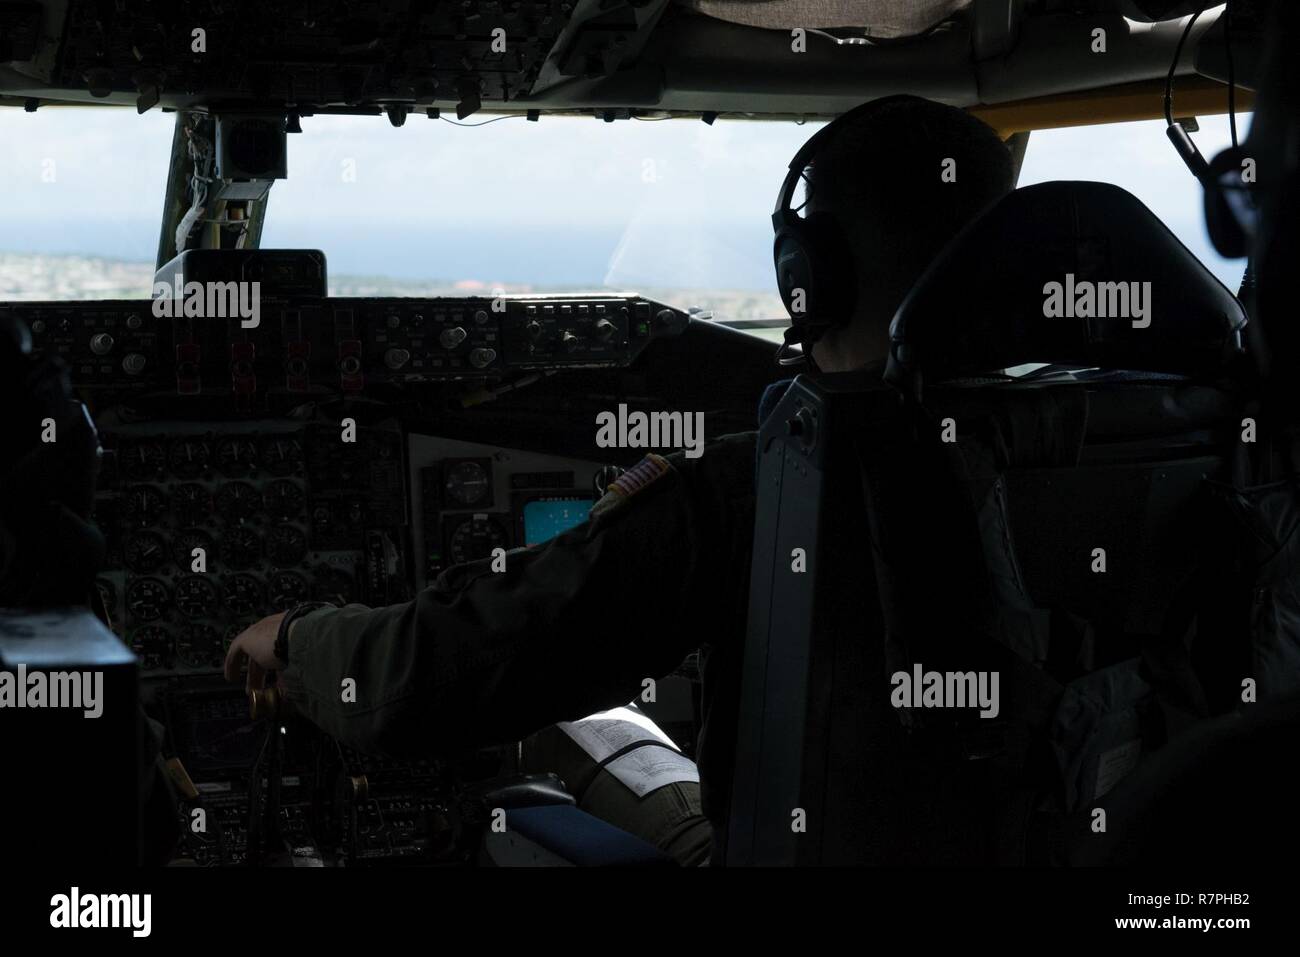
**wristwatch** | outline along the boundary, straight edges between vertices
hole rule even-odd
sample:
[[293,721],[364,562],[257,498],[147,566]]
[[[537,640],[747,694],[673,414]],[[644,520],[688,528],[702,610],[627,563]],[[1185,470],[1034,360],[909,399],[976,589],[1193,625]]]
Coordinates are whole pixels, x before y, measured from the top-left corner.
[[333,607],[329,602],[317,601],[300,603],[285,614],[280,623],[273,646],[273,652],[276,658],[287,665],[289,661],[288,636],[291,624],[304,615],[324,607]]

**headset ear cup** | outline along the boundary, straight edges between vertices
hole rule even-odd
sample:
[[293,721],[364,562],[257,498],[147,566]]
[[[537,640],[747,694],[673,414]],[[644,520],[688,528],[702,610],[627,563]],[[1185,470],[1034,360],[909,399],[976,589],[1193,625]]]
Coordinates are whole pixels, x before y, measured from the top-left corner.
[[844,231],[832,215],[826,212],[816,212],[809,215],[803,224],[803,240],[816,299],[816,318],[833,326],[845,325],[850,321],[856,307],[858,286],[856,269]]
[[812,314],[814,277],[808,250],[798,227],[786,227],[774,239],[774,263],[777,279],[778,290],[787,311],[796,325],[808,319]]
[[1234,180],[1239,180],[1243,161],[1246,156],[1244,150],[1230,148],[1217,155],[1209,165],[1204,185],[1204,209],[1207,232],[1216,251],[1225,258],[1241,258],[1247,255],[1249,243],[1240,221],[1234,213],[1226,191],[1235,187]]

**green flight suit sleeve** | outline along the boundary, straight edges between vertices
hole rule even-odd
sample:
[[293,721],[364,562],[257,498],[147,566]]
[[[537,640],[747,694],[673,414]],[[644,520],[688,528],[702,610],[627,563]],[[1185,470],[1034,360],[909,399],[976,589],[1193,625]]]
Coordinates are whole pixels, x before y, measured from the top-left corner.
[[[642,690],[642,682],[671,672],[690,651],[735,630],[736,599],[748,586],[753,514],[754,433],[719,438],[694,460],[679,453],[665,459],[669,467],[620,498],[602,498],[589,521],[541,545],[508,553],[505,572],[492,572],[490,559],[452,568],[409,603],[373,609],[358,605],[319,610],[302,617],[292,628],[283,686],[298,709],[330,735],[359,749],[400,754],[434,754],[517,739],[550,724],[628,702]],[[347,700],[348,681],[354,683],[355,700]]]

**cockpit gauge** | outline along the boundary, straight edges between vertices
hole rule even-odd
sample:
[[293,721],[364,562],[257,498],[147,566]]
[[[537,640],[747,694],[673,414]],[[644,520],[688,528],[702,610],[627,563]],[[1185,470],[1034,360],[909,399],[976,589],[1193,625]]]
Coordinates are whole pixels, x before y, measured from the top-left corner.
[[305,497],[300,486],[289,480],[281,479],[271,483],[266,489],[264,495],[265,508],[274,519],[287,520],[299,517],[304,509]]
[[223,659],[234,639],[245,630],[248,626],[242,623],[227,626],[221,638],[221,644]]
[[251,575],[239,574],[230,576],[224,580],[224,604],[238,618],[251,618],[261,611],[265,602],[265,595],[261,583]]
[[291,566],[299,563],[307,552],[307,542],[305,534],[298,529],[287,525],[273,527],[268,533],[266,540],[266,553],[272,564],[279,567]]
[[310,585],[305,577],[294,571],[278,571],[271,575],[268,582],[269,602],[273,610],[287,610],[298,604],[307,600],[310,594]]
[[164,473],[167,461],[167,456],[162,444],[149,442],[135,443],[118,456],[121,466],[129,478],[139,481],[159,478]]
[[141,621],[153,621],[162,617],[169,600],[168,590],[164,583],[158,579],[149,577],[134,580],[128,587],[126,593],[126,603],[128,611],[134,619]]
[[492,480],[490,462],[474,459],[463,459],[446,463],[444,467],[444,479],[443,484],[445,505],[450,508],[472,508],[486,506],[492,504]]
[[168,551],[166,543],[162,536],[154,532],[142,531],[131,535],[124,544],[123,558],[127,568],[136,573],[147,573],[155,571],[168,559]]
[[222,535],[220,547],[222,562],[231,569],[242,569],[250,567],[259,559],[262,550],[260,537],[250,528],[237,527],[229,530]]
[[218,594],[215,586],[210,579],[202,575],[191,575],[182,578],[175,584],[173,593],[176,606],[185,617],[193,619],[210,617],[216,612],[218,605]]
[[501,524],[495,519],[486,515],[475,515],[466,518],[453,529],[449,537],[447,550],[453,563],[457,564],[489,558],[495,548],[507,548],[507,535]]
[[215,627],[206,624],[192,623],[183,627],[176,640],[176,656],[180,662],[190,667],[203,668],[220,666],[224,658],[221,636]]
[[205,487],[196,483],[185,483],[174,487],[172,494],[173,510],[180,525],[195,525],[206,521],[213,508],[212,496]]
[[261,441],[259,449],[261,465],[273,475],[289,475],[299,470],[303,460],[303,450],[301,442],[296,437],[285,435],[265,438]]
[[130,637],[131,647],[141,662],[142,669],[148,671],[161,669],[169,664],[172,654],[172,642],[170,634],[165,628],[158,626],[145,626],[134,630]]
[[[216,545],[211,536],[199,529],[185,529],[173,540],[172,557],[175,564],[183,570],[197,572],[210,569],[215,565]],[[196,568],[195,563],[199,557],[195,555],[195,549],[202,549],[203,565]]]
[[220,487],[215,498],[215,506],[218,514],[227,524],[238,525],[252,518],[260,511],[262,504],[262,497],[253,485],[243,482],[229,482]]
[[104,609],[111,615],[116,611],[117,592],[113,583],[107,579],[101,577],[96,579],[95,586]]
[[216,464],[222,474],[228,477],[236,477],[248,475],[258,464],[258,446],[251,438],[231,437],[220,441],[216,448]]
[[160,489],[147,485],[138,485],[132,487],[124,493],[122,503],[123,514],[130,524],[142,526],[158,524],[165,516],[167,509],[166,495]]
[[208,443],[199,439],[181,439],[172,443],[168,455],[168,461],[172,473],[181,478],[195,478],[201,475],[209,468],[211,457],[211,449]]

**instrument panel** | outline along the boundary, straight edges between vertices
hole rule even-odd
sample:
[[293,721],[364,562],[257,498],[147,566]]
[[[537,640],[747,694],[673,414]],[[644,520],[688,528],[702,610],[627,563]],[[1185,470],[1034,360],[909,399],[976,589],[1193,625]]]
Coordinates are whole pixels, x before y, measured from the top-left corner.
[[381,605],[404,600],[451,565],[492,558],[494,553],[538,543],[582,522],[617,467],[403,431],[394,424],[358,429],[354,442],[345,442],[339,425],[271,419],[236,423],[150,422],[101,429],[105,452],[93,516],[108,542],[107,560],[96,583],[113,627],[138,653],[146,677],[216,673],[231,639],[254,621],[308,600]]
[[[157,315],[151,300],[0,304],[0,311],[27,324],[35,351],[63,359],[74,387],[94,409],[103,451],[92,515],[108,546],[95,588],[110,626],[138,655],[145,710],[168,728],[167,752],[181,760],[197,792],[180,807],[183,842],[176,861],[205,867],[262,863],[321,866],[465,862],[488,812],[466,797],[466,787],[517,769],[510,747],[487,748],[449,762],[396,760],[353,753],[289,711],[253,720],[244,688],[227,684],[220,673],[231,641],[251,623],[309,600],[384,606],[407,600],[453,565],[499,558],[512,549],[538,544],[579,524],[620,469],[613,465],[434,434],[442,409],[428,392],[399,394],[388,386],[459,380],[527,385],[546,371],[627,367],[653,339],[683,331],[687,315],[638,297],[339,299],[305,297],[263,300],[258,321]],[[288,401],[257,401],[272,393],[299,393]]]
[[155,315],[155,300],[0,303],[0,316],[11,315],[28,325],[36,352],[60,356],[69,366],[79,389],[172,392],[181,395],[228,393],[244,400],[263,392],[307,393],[324,389],[356,393],[370,383],[397,383],[496,378],[548,369],[625,367],[654,339],[681,334],[688,322],[687,314],[644,298],[611,296],[524,298],[331,298],[263,299],[254,318]]
[[[454,763],[363,755],[336,743],[293,714],[254,721],[242,688],[233,688],[217,676],[230,639],[256,619],[309,598],[380,605],[402,600],[453,564],[491,558],[494,550],[539,543],[585,520],[593,501],[620,470],[609,465],[410,432],[387,423],[357,430],[355,443],[344,442],[333,424],[263,420],[201,424],[158,422],[103,429],[106,456],[95,514],[111,543],[109,565],[98,581],[114,625],[139,655],[146,687],[162,711],[173,751],[182,761],[198,793],[178,808],[183,837],[177,860],[194,866],[229,867],[258,863],[300,866],[462,865],[468,861],[487,813],[465,789],[512,770],[511,748],[490,748],[460,756]],[[206,558],[206,571],[196,571],[196,552]]]
[[[408,444],[415,512],[422,517],[415,530],[416,553],[424,557],[422,565],[417,565],[417,588],[431,583],[442,571],[453,565],[492,558],[497,549],[504,551],[540,543],[586,520],[593,502],[620,470],[603,464],[412,433]],[[533,503],[555,503],[556,515],[547,520]]]
[[338,427],[268,420],[245,423],[153,423],[102,429],[105,452],[94,517],[108,541],[107,562],[97,584],[114,628],[139,654],[145,674],[209,673],[218,669],[231,639],[254,621],[307,600],[388,602],[407,591],[401,573],[376,581],[366,571],[375,550],[405,555],[407,517],[401,432],[395,428],[359,428],[354,442],[345,442]]

